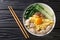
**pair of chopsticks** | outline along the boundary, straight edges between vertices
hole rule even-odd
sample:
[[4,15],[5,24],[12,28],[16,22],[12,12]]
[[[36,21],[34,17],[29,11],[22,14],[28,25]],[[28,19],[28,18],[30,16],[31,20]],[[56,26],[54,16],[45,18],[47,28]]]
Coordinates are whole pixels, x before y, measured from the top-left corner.
[[17,24],[21,30],[23,34],[26,39],[30,37],[29,36],[25,29],[24,28],[21,22],[13,9],[12,6],[8,6],[8,8],[11,13]]

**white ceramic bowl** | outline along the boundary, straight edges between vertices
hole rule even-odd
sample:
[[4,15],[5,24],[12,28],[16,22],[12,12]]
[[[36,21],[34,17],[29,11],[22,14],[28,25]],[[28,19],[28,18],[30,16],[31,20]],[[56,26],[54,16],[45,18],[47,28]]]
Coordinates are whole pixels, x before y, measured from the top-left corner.
[[[43,5],[43,6],[48,8],[51,12],[51,13],[55,15],[53,17],[54,23],[52,27],[47,33],[43,34],[35,34],[31,32],[27,29],[25,25],[24,26],[28,32],[32,34],[32,35],[39,36],[43,36],[49,34],[53,29],[55,25],[56,21],[56,17],[54,12],[52,8],[46,4],[44,3],[37,3],[42,5]],[[24,19],[24,15],[26,11],[26,9],[27,9],[32,5],[37,4],[35,3],[30,5],[25,9],[25,10],[23,14],[23,25],[25,21]]]

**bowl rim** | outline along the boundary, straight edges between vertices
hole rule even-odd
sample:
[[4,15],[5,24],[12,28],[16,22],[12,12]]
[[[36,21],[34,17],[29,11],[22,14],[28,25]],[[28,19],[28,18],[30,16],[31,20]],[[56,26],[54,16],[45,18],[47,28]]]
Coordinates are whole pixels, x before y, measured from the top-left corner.
[[28,7],[27,5],[27,8],[26,7],[23,13],[23,24],[26,30],[31,34],[35,36],[43,36],[48,34],[54,29],[56,22],[56,17],[55,13],[52,8],[48,5],[44,3],[38,3],[39,4],[43,4],[49,8],[49,10],[50,8],[54,15],[54,23],[51,29],[45,34],[36,34],[32,33],[28,30],[24,24],[24,15],[26,11],[31,5],[37,4],[37,3],[32,3],[34,4],[30,4]]

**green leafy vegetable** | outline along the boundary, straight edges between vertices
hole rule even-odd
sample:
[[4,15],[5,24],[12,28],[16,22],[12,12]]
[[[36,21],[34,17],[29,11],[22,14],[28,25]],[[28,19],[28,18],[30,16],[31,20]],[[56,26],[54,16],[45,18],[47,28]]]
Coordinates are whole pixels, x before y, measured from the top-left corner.
[[48,10],[47,12],[46,9],[49,10],[47,8],[45,9],[42,5],[38,4],[34,4],[29,7],[27,9],[25,13],[25,14],[24,18],[27,19],[33,15],[34,15],[35,12],[40,12],[44,15],[45,15],[46,18],[51,19],[52,19],[52,14],[49,14]]
[[36,8],[35,6],[36,10],[37,10],[43,14],[44,16],[45,14],[45,17],[52,20],[52,17],[49,15],[48,15],[47,11],[43,10],[45,9],[41,7],[43,6],[37,5],[36,4]]

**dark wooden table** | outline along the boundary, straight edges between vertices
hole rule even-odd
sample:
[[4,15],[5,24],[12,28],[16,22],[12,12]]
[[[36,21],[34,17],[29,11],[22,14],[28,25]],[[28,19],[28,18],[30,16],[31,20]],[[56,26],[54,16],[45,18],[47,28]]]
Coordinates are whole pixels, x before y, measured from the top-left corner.
[[60,40],[60,0],[0,0],[0,40],[26,40],[26,39],[25,39],[17,25],[9,11],[8,8],[9,5],[13,6],[14,9],[16,13],[21,20],[22,22],[22,18],[23,12],[27,6],[33,3],[42,2],[40,3],[45,3],[52,7],[52,8],[55,12],[56,16],[56,23],[55,27],[51,33],[47,35],[42,37],[38,37],[34,36],[29,33],[30,37],[31,38],[27,39],[27,40]]

